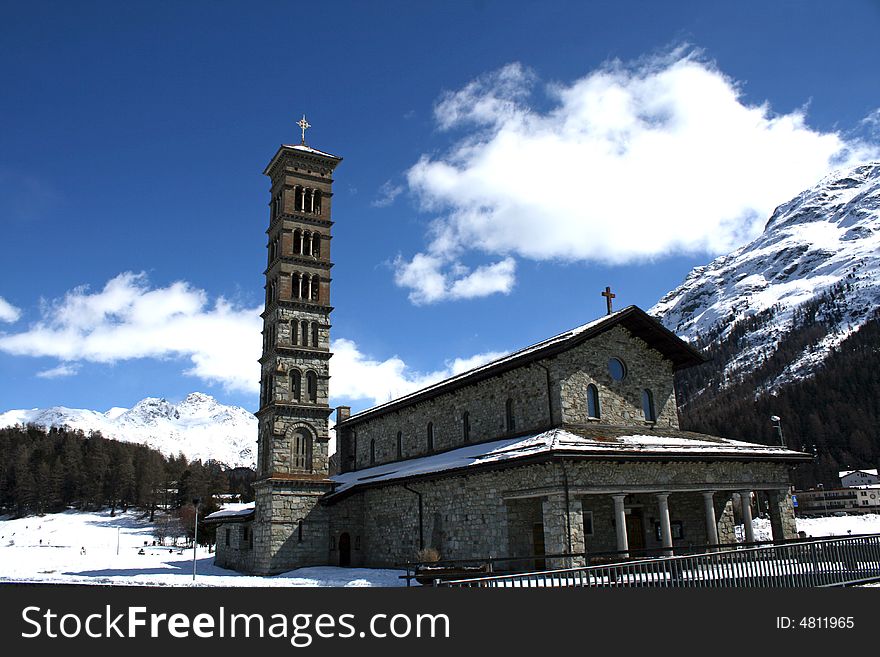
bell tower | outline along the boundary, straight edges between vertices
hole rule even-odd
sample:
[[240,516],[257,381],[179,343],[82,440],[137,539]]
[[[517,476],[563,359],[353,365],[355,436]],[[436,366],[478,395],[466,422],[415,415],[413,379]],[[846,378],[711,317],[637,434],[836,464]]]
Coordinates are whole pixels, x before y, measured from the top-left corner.
[[270,574],[304,566],[326,563],[328,556],[328,528],[326,512],[318,504],[319,498],[331,488],[328,478],[328,444],[330,335],[330,263],[332,175],[341,158],[307,146],[304,132],[310,126],[304,117],[297,123],[303,132],[300,145],[281,145],[263,172],[271,180],[265,278],[265,297],[258,424],[258,454],[255,511],[253,529],[253,571]]

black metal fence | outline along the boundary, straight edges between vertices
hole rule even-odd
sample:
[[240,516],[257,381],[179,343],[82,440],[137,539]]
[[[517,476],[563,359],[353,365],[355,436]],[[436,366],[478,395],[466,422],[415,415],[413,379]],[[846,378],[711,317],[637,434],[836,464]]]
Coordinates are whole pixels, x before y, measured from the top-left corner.
[[780,544],[606,564],[523,573],[470,577],[444,581],[436,580],[434,585],[460,587],[668,587],[719,588],[742,587],[768,588],[839,586],[880,580],[880,534],[805,540]]

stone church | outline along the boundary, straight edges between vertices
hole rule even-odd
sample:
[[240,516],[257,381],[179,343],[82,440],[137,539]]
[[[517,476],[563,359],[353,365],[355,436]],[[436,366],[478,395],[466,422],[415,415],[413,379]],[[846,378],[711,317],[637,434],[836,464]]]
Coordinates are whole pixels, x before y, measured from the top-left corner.
[[305,116],[301,144],[280,146],[266,168],[270,190],[260,404],[256,493],[254,508],[214,513],[208,520],[217,524],[216,565],[266,575],[309,565],[390,566],[416,560],[421,548],[434,548],[443,559],[546,556],[547,566],[579,563],[578,554],[614,551],[635,556],[645,549],[663,551],[734,542],[734,501],[739,507],[750,540],[753,497],[762,513],[769,513],[774,538],[793,538],[795,527],[789,484],[790,468],[811,456],[779,447],[740,442],[679,430],[673,379],[675,371],[704,362],[702,355],[636,306],[613,311],[601,318],[395,400],[352,415],[348,407],[336,408],[338,474],[331,474],[328,450],[331,246],[333,173],[341,158],[305,145]]

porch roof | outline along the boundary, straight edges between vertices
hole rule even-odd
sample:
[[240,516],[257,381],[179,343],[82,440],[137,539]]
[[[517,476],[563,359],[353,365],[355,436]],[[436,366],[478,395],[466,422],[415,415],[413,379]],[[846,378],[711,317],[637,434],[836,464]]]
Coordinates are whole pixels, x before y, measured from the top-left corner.
[[779,447],[742,442],[694,432],[600,425],[556,428],[540,433],[469,445],[433,455],[389,463],[331,476],[335,488],[328,497],[333,497],[357,488],[379,485],[391,481],[465,472],[471,469],[499,467],[528,460],[544,460],[557,456],[580,458],[619,460],[769,460],[800,461],[811,460],[811,455]]

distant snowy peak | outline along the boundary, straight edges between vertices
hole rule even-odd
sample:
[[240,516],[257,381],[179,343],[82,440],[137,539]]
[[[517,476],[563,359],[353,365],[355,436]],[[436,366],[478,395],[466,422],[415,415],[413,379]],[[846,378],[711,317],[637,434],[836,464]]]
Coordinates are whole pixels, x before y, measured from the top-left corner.
[[230,466],[254,467],[257,426],[256,417],[244,408],[224,405],[209,395],[195,391],[178,404],[174,404],[163,398],[145,398],[129,409],[114,407],[104,413],[92,410],[55,407],[46,409],[12,410],[0,414],[0,426],[30,423],[45,427],[66,426],[86,432],[99,431],[106,437],[128,442],[145,444],[169,456],[182,453],[190,460],[216,460]]
[[820,318],[833,323],[827,339],[810,357],[814,362],[863,323],[880,302],[880,162],[873,162],[834,173],[775,210],[761,235],[750,243],[731,253],[693,270],[681,285],[664,296],[649,312],[660,319],[668,328],[687,339],[723,338],[735,323],[765,311],[773,314],[772,321],[763,322],[743,339],[742,360],[772,349],[791,327],[796,308],[807,302],[824,298]]

